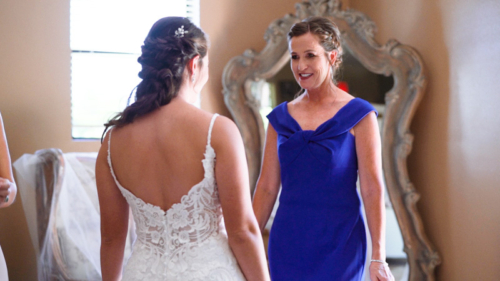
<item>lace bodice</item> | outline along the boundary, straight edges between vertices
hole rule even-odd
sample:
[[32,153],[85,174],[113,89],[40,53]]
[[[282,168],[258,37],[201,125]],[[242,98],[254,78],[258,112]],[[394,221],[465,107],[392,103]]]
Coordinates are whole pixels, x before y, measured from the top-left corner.
[[128,280],[244,280],[236,261],[227,243],[227,235],[224,224],[214,173],[216,154],[210,143],[212,128],[217,115],[213,115],[210,125],[205,153],[205,157],[202,161],[204,172],[203,180],[191,188],[189,192],[181,198],[181,202],[175,204],[165,212],[158,206],[145,202],[120,184],[113,171],[110,152],[112,130],[109,135],[108,152],[108,161],[113,178],[131,208],[136,226],[137,239],[134,245],[133,252],[125,267],[123,279]]

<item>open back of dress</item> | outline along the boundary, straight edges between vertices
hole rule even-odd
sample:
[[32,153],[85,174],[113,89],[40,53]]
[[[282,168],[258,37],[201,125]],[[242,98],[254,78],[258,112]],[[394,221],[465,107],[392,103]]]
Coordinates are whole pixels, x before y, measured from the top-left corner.
[[229,246],[214,173],[216,154],[210,143],[212,128],[218,114],[214,114],[210,123],[205,153],[205,157],[202,161],[204,172],[203,180],[191,188],[189,192],[181,198],[181,202],[174,204],[169,210],[164,210],[157,206],[144,202],[119,183],[113,171],[110,152],[112,129],[109,134],[108,153],[108,161],[113,178],[132,210],[136,226],[137,239],[133,247],[133,252],[124,269],[123,280],[181,280],[185,281],[196,280],[245,280],[240,270],[236,260]]

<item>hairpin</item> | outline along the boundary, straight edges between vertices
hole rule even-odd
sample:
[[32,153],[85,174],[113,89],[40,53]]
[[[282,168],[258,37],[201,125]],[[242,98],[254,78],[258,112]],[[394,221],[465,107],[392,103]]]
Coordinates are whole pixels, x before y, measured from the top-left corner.
[[185,36],[183,35],[188,33],[189,32],[184,30],[184,25],[182,25],[182,26],[178,28],[175,32],[175,35],[174,36],[178,38],[181,38]]

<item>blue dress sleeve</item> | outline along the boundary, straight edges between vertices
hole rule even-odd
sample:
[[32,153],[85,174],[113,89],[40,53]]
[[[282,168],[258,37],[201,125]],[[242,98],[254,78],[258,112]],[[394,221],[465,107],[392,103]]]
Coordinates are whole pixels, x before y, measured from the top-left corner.
[[342,132],[348,131],[358,124],[358,123],[372,111],[378,116],[378,112],[373,106],[373,105],[366,101],[360,98],[356,98],[351,101],[348,107],[346,107],[346,112],[339,116],[340,130]]
[[285,121],[287,109],[286,106],[287,106],[286,102],[284,102],[277,106],[266,116],[273,127],[278,133],[282,132],[287,129],[286,128],[286,119]]

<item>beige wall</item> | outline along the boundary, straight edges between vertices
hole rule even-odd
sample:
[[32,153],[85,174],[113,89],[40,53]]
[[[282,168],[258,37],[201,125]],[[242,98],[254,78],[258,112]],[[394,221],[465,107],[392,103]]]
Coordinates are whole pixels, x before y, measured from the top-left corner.
[[[497,55],[500,51],[500,34],[499,1],[435,0],[374,0],[368,1],[350,0],[350,6],[367,14],[376,22],[379,29],[377,36],[379,43],[393,38],[415,47],[421,53],[428,70],[429,83],[428,91],[416,113],[412,128],[415,138],[414,149],[409,159],[410,177],[423,196],[419,205],[430,238],[441,253],[444,262],[437,270],[438,280],[500,280],[500,203],[500,172],[499,168],[500,150],[500,120],[495,113],[495,108],[500,106],[495,79],[500,71]],[[69,3],[63,1],[2,0],[0,5],[0,110],[4,118],[12,159],[17,159],[24,153],[32,153],[38,149],[56,147],[65,151],[96,151],[100,143],[72,141],[70,135],[70,111]],[[202,107],[210,111],[228,114],[222,99],[221,75],[226,62],[249,47],[259,51],[264,47],[263,33],[272,20],[294,11],[294,3],[300,0],[201,0],[201,26],[210,36],[212,44],[210,51],[210,80],[203,92]],[[20,200],[11,207],[0,211],[0,241],[8,264],[11,280],[36,280],[34,251],[30,242]]]

